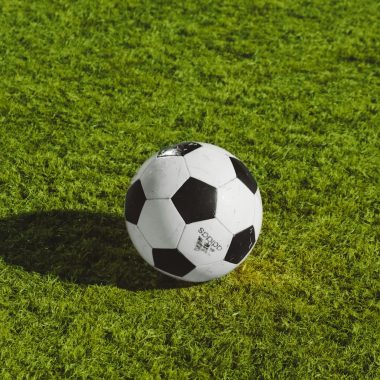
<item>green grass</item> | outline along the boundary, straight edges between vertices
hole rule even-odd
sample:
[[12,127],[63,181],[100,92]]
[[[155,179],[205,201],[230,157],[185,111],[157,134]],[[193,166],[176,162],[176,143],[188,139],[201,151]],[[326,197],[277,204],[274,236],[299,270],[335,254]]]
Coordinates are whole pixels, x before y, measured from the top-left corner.
[[[68,1],[44,0],[35,1],[3,0],[0,4],[0,379],[380,379],[379,314],[379,191],[380,7],[377,0],[349,1],[205,1],[195,2],[91,0]],[[123,200],[133,174],[149,156],[167,144],[189,140],[204,141],[220,145],[240,157],[257,177],[263,198],[265,222],[257,246],[242,267],[222,279],[195,286],[184,286],[159,274],[141,260],[128,239],[123,220]]]

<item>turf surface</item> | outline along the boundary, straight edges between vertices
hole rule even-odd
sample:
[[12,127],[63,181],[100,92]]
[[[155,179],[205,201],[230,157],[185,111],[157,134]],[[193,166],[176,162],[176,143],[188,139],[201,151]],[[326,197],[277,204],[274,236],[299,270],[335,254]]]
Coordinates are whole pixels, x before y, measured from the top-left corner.
[[[349,1],[223,1],[219,2],[107,1],[30,1],[2,0],[0,8],[0,379],[11,379],[379,379],[379,181],[380,7],[377,0]],[[196,286],[185,286],[158,274],[141,260],[128,239],[123,222],[123,197],[136,170],[151,154],[168,144],[188,140],[206,141],[226,148],[242,159],[258,179],[264,203],[264,224],[258,243],[245,265],[224,278]]]

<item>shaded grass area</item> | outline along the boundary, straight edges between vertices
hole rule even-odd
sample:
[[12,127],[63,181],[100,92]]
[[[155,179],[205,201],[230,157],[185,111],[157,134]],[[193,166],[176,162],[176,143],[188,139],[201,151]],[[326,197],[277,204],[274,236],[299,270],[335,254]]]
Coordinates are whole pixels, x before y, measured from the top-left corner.
[[[187,2],[83,1],[3,1],[0,5],[0,375],[3,379],[26,378],[250,379],[297,378],[375,379],[379,377],[379,104],[380,87],[379,4],[375,1],[291,1]],[[141,261],[128,239],[122,219],[124,196],[134,172],[148,157],[163,146],[183,140],[207,141],[224,147],[243,160],[257,178],[264,203],[264,228],[255,249],[241,268],[222,279],[196,286],[186,286],[161,276]]]
[[133,250],[131,241],[127,239],[124,218],[120,216],[93,213],[89,212],[61,211],[55,211],[31,213],[8,218],[0,221],[0,240],[2,240],[2,257],[10,264],[23,267],[27,271],[54,275],[65,281],[88,285],[93,284],[114,285],[120,288],[136,291],[141,290],[174,288],[191,286],[188,282],[176,281],[154,270],[137,255],[125,253]]

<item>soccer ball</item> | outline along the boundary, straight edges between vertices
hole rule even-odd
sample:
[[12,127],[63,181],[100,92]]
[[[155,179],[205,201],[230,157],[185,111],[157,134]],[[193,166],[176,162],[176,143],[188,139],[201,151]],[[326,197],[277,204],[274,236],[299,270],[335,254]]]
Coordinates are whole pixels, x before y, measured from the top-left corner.
[[202,282],[225,275],[243,262],[253,247],[260,233],[262,221],[262,203],[259,189],[255,180],[245,165],[228,151],[210,144],[194,142],[184,142],[163,149],[145,162],[134,177],[126,195],[125,214],[127,229],[131,239],[138,252],[151,266],[165,274],[178,279],[194,282]]

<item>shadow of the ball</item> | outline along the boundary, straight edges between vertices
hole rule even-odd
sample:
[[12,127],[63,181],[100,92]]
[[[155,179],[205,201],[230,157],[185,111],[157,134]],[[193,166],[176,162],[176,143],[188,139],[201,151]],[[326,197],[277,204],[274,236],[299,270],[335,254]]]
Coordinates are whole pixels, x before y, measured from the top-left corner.
[[167,289],[187,287],[197,285],[192,283],[176,280],[162,274],[151,267],[138,255],[128,236],[123,218],[115,215],[75,211],[50,211],[25,214],[0,219],[0,255],[6,263],[19,266],[28,271],[55,275],[63,280],[79,284],[91,284],[114,285],[120,288],[131,290]]

